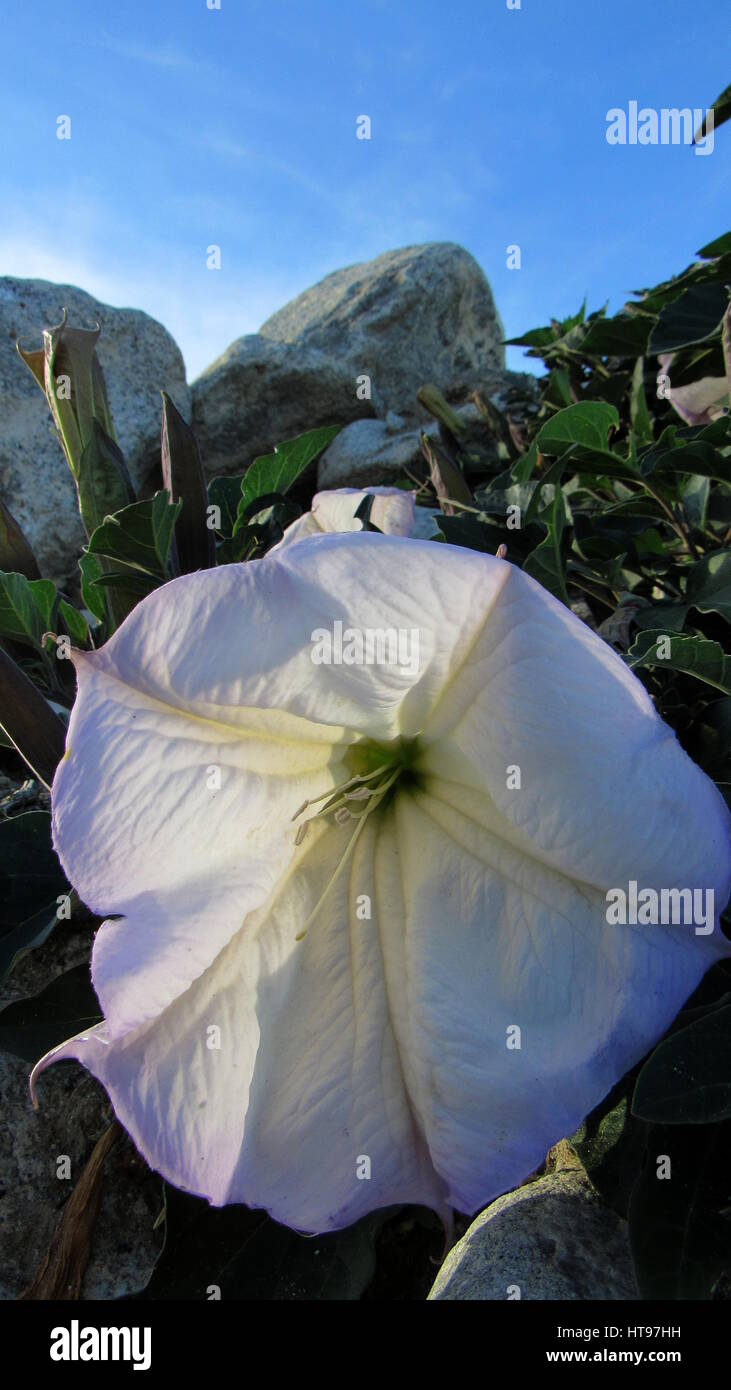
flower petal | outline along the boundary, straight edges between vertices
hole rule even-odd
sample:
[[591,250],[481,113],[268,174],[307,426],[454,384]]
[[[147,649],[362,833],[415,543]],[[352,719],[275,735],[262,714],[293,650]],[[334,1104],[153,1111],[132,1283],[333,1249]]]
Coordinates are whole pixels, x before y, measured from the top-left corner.
[[717,938],[694,937],[692,926],[609,926],[603,893],[544,865],[498,833],[491,803],[435,779],[429,791],[397,798],[392,826],[382,826],[382,836],[396,834],[398,861],[382,860],[379,901],[390,903],[401,890],[406,908],[402,928],[408,1023],[402,1022],[409,1066],[406,1073],[414,1108],[436,1169],[448,1184],[451,1204],[471,1213],[533,1172],[553,1143],[574,1132],[586,1115],[667,1028],[710,964],[728,952]]
[[406,537],[415,531],[415,492],[397,488],[372,487],[361,490],[350,488],[324,490],[313,497],[311,510],[295,520],[285,531],[282,538],[268,553],[272,554],[309,536],[326,533],[359,532],[363,529],[361,520],[356,517],[357,510],[366,497],[372,496],[371,523],[383,533]]
[[[317,1231],[347,1224],[375,1207],[405,1200],[473,1209],[524,1178],[552,1142],[571,1130],[662,1032],[725,943],[683,927],[611,927],[604,892],[636,879],[642,887],[714,887],[719,910],[727,899],[731,874],[731,820],[719,795],[658,718],[644,689],[614,652],[531,579],[503,562],[457,548],[369,534],[308,539],[264,560],[176,580],[142,602],[101,652],[76,657],[80,692],[53,792],[56,843],[68,875],[91,906],[126,918],[103,926],[94,945],[93,976],[106,1016],[104,1025],[43,1059],[77,1055],[102,1081],[140,1149],[172,1182],[221,1202],[245,1201],[298,1228]],[[352,741],[419,736],[416,781],[403,780],[344,859],[352,828],[318,822],[296,849],[290,821],[300,802],[342,781]],[[311,631],[337,623],[419,631],[419,660],[414,666],[315,664]],[[213,800],[202,776],[213,763],[226,773]],[[508,1048],[506,1029],[523,1029],[522,1047]],[[520,767],[520,789],[509,789],[510,766]]]
[[216,1205],[234,1201],[265,1207],[279,1221],[312,1232],[345,1226],[374,1208],[399,1202],[423,1203],[444,1210],[445,1185],[436,1175],[410,1105],[391,1017],[401,1002],[391,996],[384,963],[391,920],[357,919],[354,890],[372,893],[374,828],[367,824],[348,868],[335,880],[311,928],[300,942],[295,933],[316,905],[343,856],[350,837],[346,829],[319,824],[300,852],[297,869],[284,878],[264,910],[254,914],[208,969],[158,1019],[114,1041],[104,1025],[58,1048],[36,1067],[34,1077],[51,1061],[76,1056],[107,1088],[119,1117],[150,1164],[176,1185],[207,1196]]
[[414,526],[415,496],[413,491],[389,487],[370,487],[362,490],[347,488],[323,491],[313,496],[312,511],[323,532],[341,532],[361,529],[362,523],[354,515],[366,497],[373,496],[370,520],[382,533],[405,537],[410,535]]
[[424,768],[438,777],[488,797],[509,830],[531,853],[568,875],[606,890],[636,880],[644,887],[713,887],[719,911],[731,892],[731,818],[719,792],[682,749],[672,730],[659,718],[646,691],[617,653],[557,600],[520,571],[510,566],[500,597],[430,713],[422,734]]
[[[293,816],[301,804],[347,778],[342,755],[357,737],[393,738],[420,720],[424,699],[443,682],[464,617],[474,606],[476,575],[458,552],[455,573],[436,584],[429,546],[417,544],[410,569],[411,585],[395,597],[387,568],[378,561],[383,548],[406,543],[365,534],[311,539],[267,560],[185,576],[149,595],[98,653],[74,653],[79,689],[69,727],[66,753],[52,787],[54,842],[64,868],[83,900],[100,915],[117,914],[124,920],[104,923],[95,943],[92,978],[114,1037],[158,1014],[207,967],[253,909],[265,900],[290,861],[294,842]],[[429,601],[433,609],[415,667],[314,664],[312,634],[342,616],[345,628],[371,620],[377,628],[416,628]],[[370,574],[366,596],[345,544],[357,545]]]

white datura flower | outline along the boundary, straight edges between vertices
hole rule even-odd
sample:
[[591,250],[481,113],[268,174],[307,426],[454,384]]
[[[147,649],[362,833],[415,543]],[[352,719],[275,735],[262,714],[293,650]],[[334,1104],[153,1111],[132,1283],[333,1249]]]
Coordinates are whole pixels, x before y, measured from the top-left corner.
[[384,534],[428,538],[436,533],[433,509],[415,506],[415,492],[399,488],[371,486],[361,490],[350,488],[327,490],[315,494],[310,511],[298,518],[287,527],[280,541],[269,552],[276,551],[310,536],[341,532],[358,532],[364,529],[361,519],[356,516],[357,510],[367,497],[373,496],[370,518],[372,525]]
[[[729,412],[729,383],[726,378],[714,377],[705,377],[684,386],[674,387],[665,385],[664,395],[678,414],[688,426],[705,426]],[[660,372],[658,376],[658,384],[669,382],[675,355],[674,353],[659,355]]]
[[[369,533],[312,537],[257,561],[179,577],[144,599],[101,650],[73,653],[79,690],[52,795],[55,847],[82,901],[106,919],[95,938],[91,973],[105,1019],[40,1060],[77,1058],[99,1079],[142,1155],[173,1184],[218,1204],[243,1202],[302,1232],[343,1227],[375,1208],[406,1202],[471,1213],[527,1177],[663,1033],[710,965],[728,951],[717,921],[731,884],[731,819],[716,788],[688,757],[620,657],[538,584],[507,562],[450,545]],[[708,926],[609,921],[607,894],[686,889],[716,904]]]

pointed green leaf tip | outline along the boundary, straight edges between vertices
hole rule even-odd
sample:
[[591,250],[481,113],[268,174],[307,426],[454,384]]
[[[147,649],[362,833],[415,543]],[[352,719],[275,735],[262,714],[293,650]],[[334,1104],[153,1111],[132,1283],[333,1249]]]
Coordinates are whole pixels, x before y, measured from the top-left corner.
[[208,498],[200,453],[196,437],[168,395],[162,391],[163,406],[161,448],[163,484],[168,491],[173,502],[182,502],[182,508],[176,523],[173,545],[179,571],[185,573],[213,567],[215,563],[215,533],[207,524]]
[[61,323],[43,331],[44,349],[27,351],[16,344],[18,351],[46,396],[71,471],[77,483],[83,451],[93,436],[93,422],[97,420],[107,435],[114,440],[114,430],[102,370],[96,355],[96,347],[101,331],[99,326],[92,330],[69,327],[64,309]]
[[40,578],[40,571],[34,554],[20,526],[8,508],[0,500],[0,571],[22,574],[27,580],[36,580]]

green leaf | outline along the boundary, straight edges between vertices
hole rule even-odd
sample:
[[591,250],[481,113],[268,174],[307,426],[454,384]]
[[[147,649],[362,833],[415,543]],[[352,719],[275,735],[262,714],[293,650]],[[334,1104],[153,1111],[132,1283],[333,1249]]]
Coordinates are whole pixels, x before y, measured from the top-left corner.
[[509,340],[505,340],[505,345],[521,346],[538,349],[552,345],[558,340],[559,335],[552,327],[541,327],[526,332],[520,336]]
[[105,597],[103,591],[97,587],[97,583],[103,573],[103,568],[99,559],[85,550],[79,559],[79,567],[81,574],[81,591],[84,605],[101,623],[106,615]]
[[547,535],[537,548],[528,556],[523,565],[523,570],[543,585],[546,589],[568,605],[564,564],[561,544],[566,521],[566,509],[562,487],[557,483],[552,503],[540,515],[539,520],[547,526]]
[[525,484],[530,480],[537,466],[538,458],[538,448],[534,439],[527,452],[514,462],[511,468],[511,475],[515,484]]
[[570,1141],[596,1189],[604,1201],[625,1219],[630,1198],[646,1143],[646,1125],[632,1115],[630,1107],[634,1078],[630,1076],[623,1079],[587,1118]]
[[536,479],[524,484],[516,483],[513,476],[513,470],[508,470],[492,480],[484,487],[475,492],[475,503],[491,515],[507,516],[509,507],[519,506],[521,514],[526,513],[537,488],[542,484]]
[[[634,1187],[629,1208],[629,1232],[638,1284],[643,1298],[658,1300],[705,1300],[711,1298],[718,1280],[731,1259],[731,1225],[729,1221],[729,1171],[731,1167],[731,1121],[722,1124],[698,1126],[653,1126],[649,1128],[645,1165]],[[670,1163],[670,1176],[660,1177],[658,1173],[667,1172],[667,1159]]]
[[258,496],[246,507],[239,511],[238,519],[239,523],[239,530],[246,528],[253,520],[263,517],[272,511],[275,507],[283,506],[294,512],[294,518],[300,514],[300,510],[296,504],[286,502],[284,498],[277,493]]
[[707,513],[707,521],[710,526],[721,527],[725,533],[731,526],[731,486],[724,485],[711,488],[708,502]]
[[219,547],[217,559],[219,564],[260,557],[282,538],[285,529],[302,514],[298,504],[290,502],[276,494],[257,498],[247,509],[231,541],[224,540]]
[[36,580],[41,577],[37,562],[24,533],[8,508],[0,500],[0,571],[19,573],[29,580]]
[[632,1103],[632,1113],[644,1120],[664,1124],[708,1124],[731,1118],[731,995],[725,995],[722,1007],[712,1005],[700,1019],[674,1033],[658,1045],[640,1072]]
[[234,534],[242,516],[257,497],[273,493],[285,494],[304,471],[332,441],[340,431],[341,425],[319,428],[277,445],[273,454],[261,457],[254,461],[245,476],[238,511],[238,520],[234,529]]
[[2,919],[0,923],[0,981],[6,976],[19,958],[29,950],[46,939],[57,920],[58,896],[67,891],[67,883],[51,842],[50,814],[43,811],[31,811],[0,822],[0,902],[2,906]]
[[36,777],[49,788],[58,763],[64,755],[66,732],[63,724],[39,691],[6,652],[0,650],[0,725]]
[[633,373],[630,394],[630,419],[633,432],[637,441],[640,445],[650,442],[653,437],[652,423],[649,415],[644,388],[644,357],[638,357]]
[[231,539],[237,518],[238,507],[241,500],[244,481],[244,477],[217,477],[210,482],[208,489],[208,498],[209,506],[217,506],[220,512],[220,526],[216,527],[216,531],[225,539]]
[[668,449],[663,449],[660,442],[641,457],[640,465],[642,480],[656,473],[679,473],[713,478],[724,481],[728,478],[729,464],[719,451],[699,436],[696,440],[688,441],[679,438],[674,446]]
[[81,454],[77,482],[80,514],[88,537],[102,524],[106,517],[119,511],[135,501],[135,495],[123,455],[115,441],[106,433],[97,419],[91,421],[91,435]]
[[74,643],[87,645],[89,636],[89,626],[85,616],[65,600],[59,599],[59,616],[62,618],[68,634]]
[[156,493],[152,499],[135,503],[108,517],[91,535],[87,549],[87,556],[97,561],[98,569],[85,571],[83,567],[84,584],[82,591],[88,607],[96,614],[100,606],[98,595],[103,599],[110,632],[122,622],[140,599],[169,578],[169,560],[175,522],[183,502],[171,503],[165,490]]
[[56,621],[57,597],[55,585],[49,580],[27,580],[21,573],[0,574],[0,636],[13,639],[40,651],[44,651],[42,639],[45,632],[54,630]]
[[571,390],[571,379],[569,373],[563,368],[553,368],[549,374],[547,382],[542,385],[542,397],[544,403],[551,406],[556,410],[569,406],[575,402]]
[[93,436],[93,424],[98,422],[107,435],[113,438],[114,433],[101,366],[96,355],[96,346],[101,331],[99,326],[92,330],[78,329],[67,324],[65,309],[61,323],[43,331],[44,352],[18,350],[45,394],[72,474],[78,484],[81,456]]
[[133,600],[131,607],[141,598],[145,597],[159,587],[159,580],[154,576],[129,568],[120,570],[108,569],[101,573],[94,583],[103,590],[110,589],[114,590],[115,595],[120,594],[127,596]]
[[722,235],[706,245],[697,252],[697,256],[707,259],[715,258],[727,254],[731,254],[731,231]]
[[718,612],[731,624],[731,549],[714,552],[698,561],[689,572],[686,590],[686,595],[690,606],[697,608],[701,612]]
[[72,1036],[100,1022],[102,1017],[92,985],[88,964],[82,964],[57,977],[39,993],[12,1003],[0,1012],[0,1051],[6,1051],[33,1065],[47,1052]]
[[443,447],[422,432],[420,436],[420,448],[429,465],[431,483],[444,514],[448,516],[453,514],[453,503],[460,503],[470,506],[473,500],[470,488],[461,469]]
[[[691,427],[682,429],[678,432],[683,440],[699,440],[720,449],[726,447],[731,448],[731,415],[723,415],[699,429]],[[724,476],[724,480],[728,478],[728,473]]]
[[632,668],[650,665],[662,667],[692,675],[727,694],[731,694],[731,659],[726,655],[718,642],[695,636],[670,634],[657,631],[641,631],[627,655],[629,663]]
[[207,493],[200,453],[196,436],[180,414],[167,393],[162,391],[163,413],[161,449],[163,485],[168,491],[173,502],[181,502],[182,510],[176,522],[174,543],[180,573],[188,573],[215,566],[215,533],[207,525]]
[[540,452],[552,455],[562,455],[572,444],[580,444],[591,450],[606,450],[608,433],[619,424],[619,415],[615,407],[605,402],[580,402],[559,412],[540,429],[535,441]]
[[683,631],[689,610],[689,606],[684,604],[668,604],[656,603],[637,613],[635,617],[636,624],[639,629],[656,632],[679,633]]
[[[714,131],[719,128],[731,118],[731,84],[729,84],[714,101],[712,105]],[[707,122],[704,114],[699,129],[695,132],[694,143],[704,138],[707,131]]]
[[663,627],[676,632],[681,631],[692,608],[704,613],[717,612],[731,624],[731,550],[714,552],[695,563],[687,574],[685,602],[665,605],[659,604],[641,615],[637,625],[643,628],[653,628],[658,631]]
[[691,474],[683,483],[681,487],[681,496],[684,510],[690,524],[693,528],[703,530],[706,525],[711,489],[711,483],[709,478],[696,474]]
[[233,537],[224,537],[217,547],[217,566],[233,563],[241,563],[253,557],[258,547],[258,536],[250,531],[247,525],[241,527]]
[[713,283],[695,285],[687,289],[675,300],[662,309],[649,339],[648,351],[652,356],[674,351],[692,344],[703,342],[720,330],[720,326],[728,303],[728,293],[724,285]]
[[182,502],[171,504],[167,491],[158,491],[152,499],[134,503],[103,522],[90,537],[88,551],[89,555],[101,555],[153,576],[161,582],[168,578],[168,562],[174,526],[181,509]]
[[623,358],[639,358],[646,352],[651,322],[645,315],[623,313],[608,319],[599,319],[592,325],[583,341],[582,350],[585,354]]

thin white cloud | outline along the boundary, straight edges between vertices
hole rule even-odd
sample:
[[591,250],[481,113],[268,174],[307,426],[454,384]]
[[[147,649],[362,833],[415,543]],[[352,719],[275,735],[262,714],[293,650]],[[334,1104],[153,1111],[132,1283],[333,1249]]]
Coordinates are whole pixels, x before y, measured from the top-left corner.
[[272,173],[299,187],[339,210],[341,205],[340,196],[296,166],[262,151],[253,149],[227,138],[209,137],[201,139],[197,142],[200,148],[236,163],[245,163],[261,170],[266,173]]
[[163,68],[180,70],[192,68],[200,69],[202,65],[199,60],[191,57],[179,49],[169,45],[154,46],[106,36],[95,41],[101,47],[123,59]]
[[190,78],[194,77],[197,84],[218,93],[225,91],[229,102],[256,112],[259,117],[268,114],[281,116],[283,102],[282,92],[277,92],[275,97],[262,82],[246,82],[238,68],[233,69],[224,62],[214,62],[198,53],[189,53],[176,44],[144,42],[122,38],[107,33],[91,40],[97,47],[122,60],[167,71],[171,74],[184,73]]

